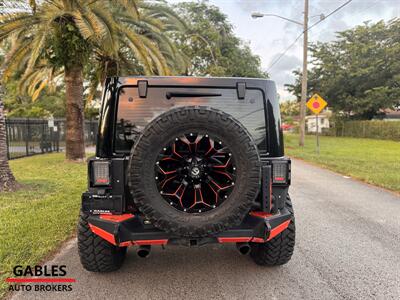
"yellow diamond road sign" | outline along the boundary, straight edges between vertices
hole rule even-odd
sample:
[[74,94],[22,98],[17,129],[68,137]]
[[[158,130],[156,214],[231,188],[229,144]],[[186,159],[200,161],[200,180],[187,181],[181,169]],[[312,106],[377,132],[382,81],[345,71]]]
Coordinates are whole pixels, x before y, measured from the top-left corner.
[[306,105],[314,114],[318,114],[326,107],[328,103],[319,95],[317,94],[315,94],[307,101]]

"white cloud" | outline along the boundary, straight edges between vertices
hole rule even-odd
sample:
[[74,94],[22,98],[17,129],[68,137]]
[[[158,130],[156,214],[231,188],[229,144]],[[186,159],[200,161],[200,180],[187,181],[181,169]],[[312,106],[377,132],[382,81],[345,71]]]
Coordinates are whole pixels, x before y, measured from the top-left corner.
[[[294,83],[295,78],[292,71],[298,68],[301,64],[301,60],[297,56],[291,55],[284,55],[282,58],[282,62],[279,66],[279,68],[275,68],[271,69],[270,74],[272,79],[276,82],[277,88],[282,100],[285,100],[293,98],[293,96],[285,90],[284,85],[286,84],[290,84]],[[280,54],[276,54],[272,59],[274,62]]]

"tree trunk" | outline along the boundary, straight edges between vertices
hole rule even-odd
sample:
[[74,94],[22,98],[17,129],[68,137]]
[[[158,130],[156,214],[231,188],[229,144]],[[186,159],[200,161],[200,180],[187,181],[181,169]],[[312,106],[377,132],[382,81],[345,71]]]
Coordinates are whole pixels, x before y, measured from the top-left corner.
[[83,67],[80,65],[73,65],[75,66],[65,67],[66,104],[66,157],[68,160],[83,161],[85,157],[84,132],[84,116],[83,93]]
[[9,166],[7,154],[6,128],[5,125],[5,118],[2,99],[0,93],[0,192],[5,191],[12,191],[18,188],[19,186],[15,179]]

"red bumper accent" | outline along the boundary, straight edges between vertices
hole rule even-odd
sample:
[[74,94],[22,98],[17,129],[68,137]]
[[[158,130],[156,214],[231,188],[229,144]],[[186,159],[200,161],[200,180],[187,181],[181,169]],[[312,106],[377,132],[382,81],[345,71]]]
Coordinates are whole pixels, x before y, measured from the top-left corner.
[[272,229],[271,230],[269,235],[267,239],[260,238],[256,237],[236,237],[222,238],[218,238],[218,242],[221,243],[230,243],[247,242],[260,243],[264,243],[269,241],[273,238],[275,237],[287,228],[290,223],[290,220],[288,220],[283,223]]
[[[114,245],[121,247],[125,247],[135,245],[155,245],[178,244],[191,245],[192,239],[187,239],[172,235],[157,228],[151,225],[145,225],[141,215],[124,214],[122,215],[91,215],[88,220],[91,231],[105,240]],[[252,212],[245,218],[240,226],[218,233],[212,236],[195,239],[194,244],[213,243],[241,243],[245,242],[260,243],[264,243],[269,241],[278,235],[289,226],[291,219],[290,212],[284,209],[279,211],[275,214],[271,214],[264,212]]]
[[94,233],[110,243],[117,246],[124,247],[134,245],[163,245],[167,244],[168,240],[169,239],[148,240],[144,240],[128,241],[117,244],[114,235],[98,227],[91,224],[89,224],[90,228],[92,231]]
[[140,240],[123,242],[118,245],[121,247],[136,245],[165,245],[168,243],[168,239],[161,239],[157,240]]
[[100,217],[102,219],[114,222],[122,222],[131,218],[135,216],[132,214],[113,215],[111,214],[101,214]]
[[219,243],[231,243],[246,242],[250,242],[252,238],[250,237],[220,237],[222,238],[217,238]]
[[259,211],[253,211],[249,213],[252,216],[263,218],[266,218],[272,216],[272,214],[270,213]]
[[270,240],[279,234],[283,231],[289,226],[290,222],[290,220],[288,220],[283,223],[272,229],[271,228],[270,234],[267,240],[268,241]]
[[89,223],[89,226],[93,233],[97,234],[99,236],[110,243],[114,245],[116,245],[116,243],[114,235],[100,228]]

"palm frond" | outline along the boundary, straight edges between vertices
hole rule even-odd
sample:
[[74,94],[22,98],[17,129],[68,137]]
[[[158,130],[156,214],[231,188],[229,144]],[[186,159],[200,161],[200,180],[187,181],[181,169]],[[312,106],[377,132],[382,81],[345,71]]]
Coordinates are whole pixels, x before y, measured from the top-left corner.
[[33,102],[35,102],[39,96],[41,92],[48,84],[48,79],[43,79],[45,80],[42,80],[38,87],[35,89],[31,96]]
[[160,50],[153,41],[152,41],[148,38],[144,36],[142,36],[142,40],[148,51],[148,53],[151,57],[155,64],[157,71],[158,75],[170,75],[170,70],[164,56],[163,55]]
[[160,19],[167,23],[171,26],[180,31],[186,31],[188,28],[187,24],[181,18],[175,11],[168,6],[164,4],[154,3],[147,3],[143,2],[140,6],[143,11],[141,14],[148,18]]
[[75,23],[82,36],[86,39],[91,40],[95,39],[96,35],[95,29],[94,28],[89,20],[86,15],[84,15],[79,11],[77,11],[72,13],[73,18],[74,16]]
[[126,9],[127,13],[134,19],[138,19],[139,17],[139,6],[142,1],[140,0],[114,0],[114,1],[117,5],[121,6]]
[[[0,41],[18,35],[21,39],[9,53],[5,66],[5,79],[18,71],[25,71],[21,78],[20,88],[36,100],[46,87],[50,90],[57,78],[62,75],[62,67],[53,61],[59,61],[51,56],[58,52],[46,51],[45,45],[54,39],[56,42],[60,37],[55,35],[63,31],[57,30],[60,26],[71,25],[77,29],[89,49],[93,49],[90,55],[88,97],[89,103],[95,94],[99,85],[109,71],[107,64],[112,63],[117,65],[117,72],[139,72],[148,75],[155,74],[166,75],[186,69],[187,58],[176,46],[172,37],[174,32],[187,30],[186,24],[175,12],[162,1],[128,0],[42,0],[40,1],[29,1],[36,13],[32,13],[29,8],[24,12],[0,15]],[[52,64],[58,68],[55,70]]]
[[43,34],[37,34],[34,38],[30,46],[31,49],[30,56],[28,63],[26,68],[28,71],[33,69],[37,61],[43,50],[46,38],[46,32],[41,33]]
[[25,94],[29,95],[31,97],[32,101],[36,101],[40,95],[41,92],[47,87],[49,92],[53,92],[56,90],[56,86],[59,79],[63,74],[63,70],[54,71],[56,70],[52,67],[48,67],[45,65],[40,65],[29,73],[25,78],[25,80],[18,87],[19,92]]
[[29,41],[26,41],[20,44],[8,55],[7,55],[3,65],[3,77],[2,79],[6,82],[8,81],[12,74],[21,69],[21,68],[24,64],[24,60],[25,61],[28,59],[30,50],[30,45]]
[[127,44],[128,46],[133,52],[137,57],[141,64],[142,64],[145,71],[146,75],[150,75],[152,74],[153,66],[152,62],[148,56],[147,53],[147,48],[144,44],[141,37],[133,31],[132,31],[127,28],[123,26],[119,26],[119,28],[125,35],[127,40]]
[[21,30],[24,30],[28,28],[32,28],[34,25],[39,23],[41,21],[33,15],[26,13],[17,13],[10,16],[8,15],[0,17],[0,42],[12,34],[17,32]]
[[103,7],[97,7],[97,6],[93,8],[93,12],[97,15],[98,19],[103,23],[104,30],[104,34],[102,42],[105,47],[104,48],[108,49],[109,53],[108,54],[116,56],[119,48],[119,43],[118,41],[116,29],[118,26],[115,22],[113,17],[108,10]]

